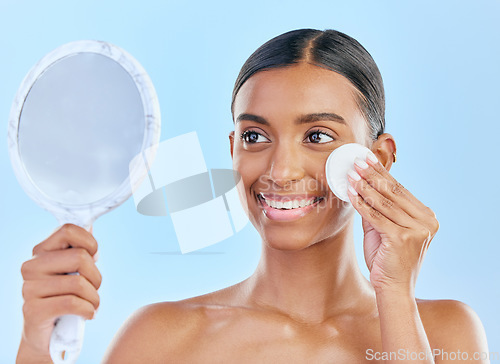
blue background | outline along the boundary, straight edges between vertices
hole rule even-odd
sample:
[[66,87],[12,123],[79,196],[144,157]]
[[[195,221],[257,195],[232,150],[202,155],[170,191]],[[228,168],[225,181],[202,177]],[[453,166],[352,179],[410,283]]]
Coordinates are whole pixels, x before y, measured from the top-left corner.
[[[377,62],[385,82],[387,105],[387,131],[395,137],[398,148],[398,160],[391,173],[417,197],[436,212],[441,226],[429,249],[418,280],[416,297],[431,299],[449,298],[464,301],[478,313],[486,329],[490,351],[500,351],[499,271],[500,240],[498,236],[498,138],[500,130],[498,112],[500,73],[500,1],[296,1],[278,2],[255,0],[250,2],[218,1],[181,2],[177,1],[4,1],[0,3],[0,118],[4,123],[4,136],[0,138],[0,307],[3,318],[0,330],[0,363],[14,362],[22,328],[21,263],[31,257],[32,247],[48,236],[57,226],[56,220],[28,198],[18,184],[11,167],[6,146],[6,126],[13,97],[25,74],[44,55],[65,42],[83,39],[105,40],[123,48],[135,56],[148,72],[156,87],[162,112],[162,140],[192,131],[197,131],[208,168],[232,168],[227,135],[232,128],[230,101],[233,83],[243,62],[262,43],[283,32],[298,28],[334,28],[353,36],[365,46]],[[241,281],[250,275],[256,267],[261,249],[259,236],[249,223],[243,231],[224,241],[193,254],[164,254],[179,251],[170,217],[146,217],[137,213],[131,199],[124,205],[99,219],[94,226],[95,237],[100,244],[99,267],[103,276],[100,309],[95,320],[87,323],[81,363],[96,363],[101,359],[112,337],[126,318],[140,306],[160,301],[181,299],[213,291]],[[361,255],[362,229],[358,218],[355,234],[359,265],[368,273]]]

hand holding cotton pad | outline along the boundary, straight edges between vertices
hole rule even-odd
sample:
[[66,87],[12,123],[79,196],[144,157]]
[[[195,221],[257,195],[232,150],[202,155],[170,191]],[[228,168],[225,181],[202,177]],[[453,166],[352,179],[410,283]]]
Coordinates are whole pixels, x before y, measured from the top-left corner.
[[345,144],[335,149],[329,156],[326,162],[325,171],[328,184],[333,193],[340,199],[346,202],[350,202],[347,191],[349,184],[347,177],[347,174],[350,169],[353,169],[354,161],[357,157],[365,161],[369,153],[374,154],[366,147],[356,143],[348,143],[350,144]]

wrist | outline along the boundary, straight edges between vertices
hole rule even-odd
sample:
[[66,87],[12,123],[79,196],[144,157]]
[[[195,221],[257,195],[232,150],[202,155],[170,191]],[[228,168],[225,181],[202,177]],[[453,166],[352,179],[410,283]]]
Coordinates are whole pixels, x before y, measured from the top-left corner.
[[374,290],[377,297],[384,297],[396,299],[415,298],[414,289],[413,285],[407,284],[402,284],[400,285],[394,285],[374,286]]
[[380,290],[376,292],[376,301],[379,313],[379,314],[384,316],[388,315],[392,317],[397,316],[398,318],[409,317],[419,312],[414,295],[408,291],[396,290]]
[[396,306],[400,308],[408,307],[412,307],[416,306],[416,302],[414,294],[412,289],[391,289],[387,288],[385,289],[381,289],[375,290],[376,300],[378,305],[386,307],[392,307]]
[[16,360],[16,364],[30,364],[34,363],[41,364],[53,364],[50,354],[40,353],[36,351],[27,343],[22,338],[17,355]]

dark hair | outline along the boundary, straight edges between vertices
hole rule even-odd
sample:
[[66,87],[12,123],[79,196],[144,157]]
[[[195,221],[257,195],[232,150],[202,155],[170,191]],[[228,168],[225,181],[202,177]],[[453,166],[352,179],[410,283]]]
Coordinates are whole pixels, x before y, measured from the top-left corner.
[[258,48],[247,60],[242,67],[235,83],[232,95],[231,111],[233,114],[235,98],[241,87],[251,76],[260,71],[294,65],[301,62],[305,62],[334,71],[347,78],[359,92],[357,102],[363,115],[369,124],[370,130],[370,137],[375,140],[384,132],[385,124],[385,100],[383,83],[380,71],[368,51],[357,41],[351,37],[339,31],[331,30],[300,29],[287,32],[270,40]]

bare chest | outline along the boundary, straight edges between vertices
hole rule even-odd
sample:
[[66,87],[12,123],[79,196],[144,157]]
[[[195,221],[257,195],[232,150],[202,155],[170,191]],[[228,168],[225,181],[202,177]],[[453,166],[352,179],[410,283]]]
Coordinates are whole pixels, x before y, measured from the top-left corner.
[[290,323],[263,322],[258,320],[242,320],[238,322],[219,322],[213,326],[207,326],[191,338],[189,349],[182,352],[182,363],[271,363],[275,364],[284,363],[290,364],[295,363],[360,363],[365,362],[374,363],[378,362],[371,353],[382,352],[378,324],[370,323],[363,324],[357,323],[336,326],[326,325],[316,326],[298,325]]

